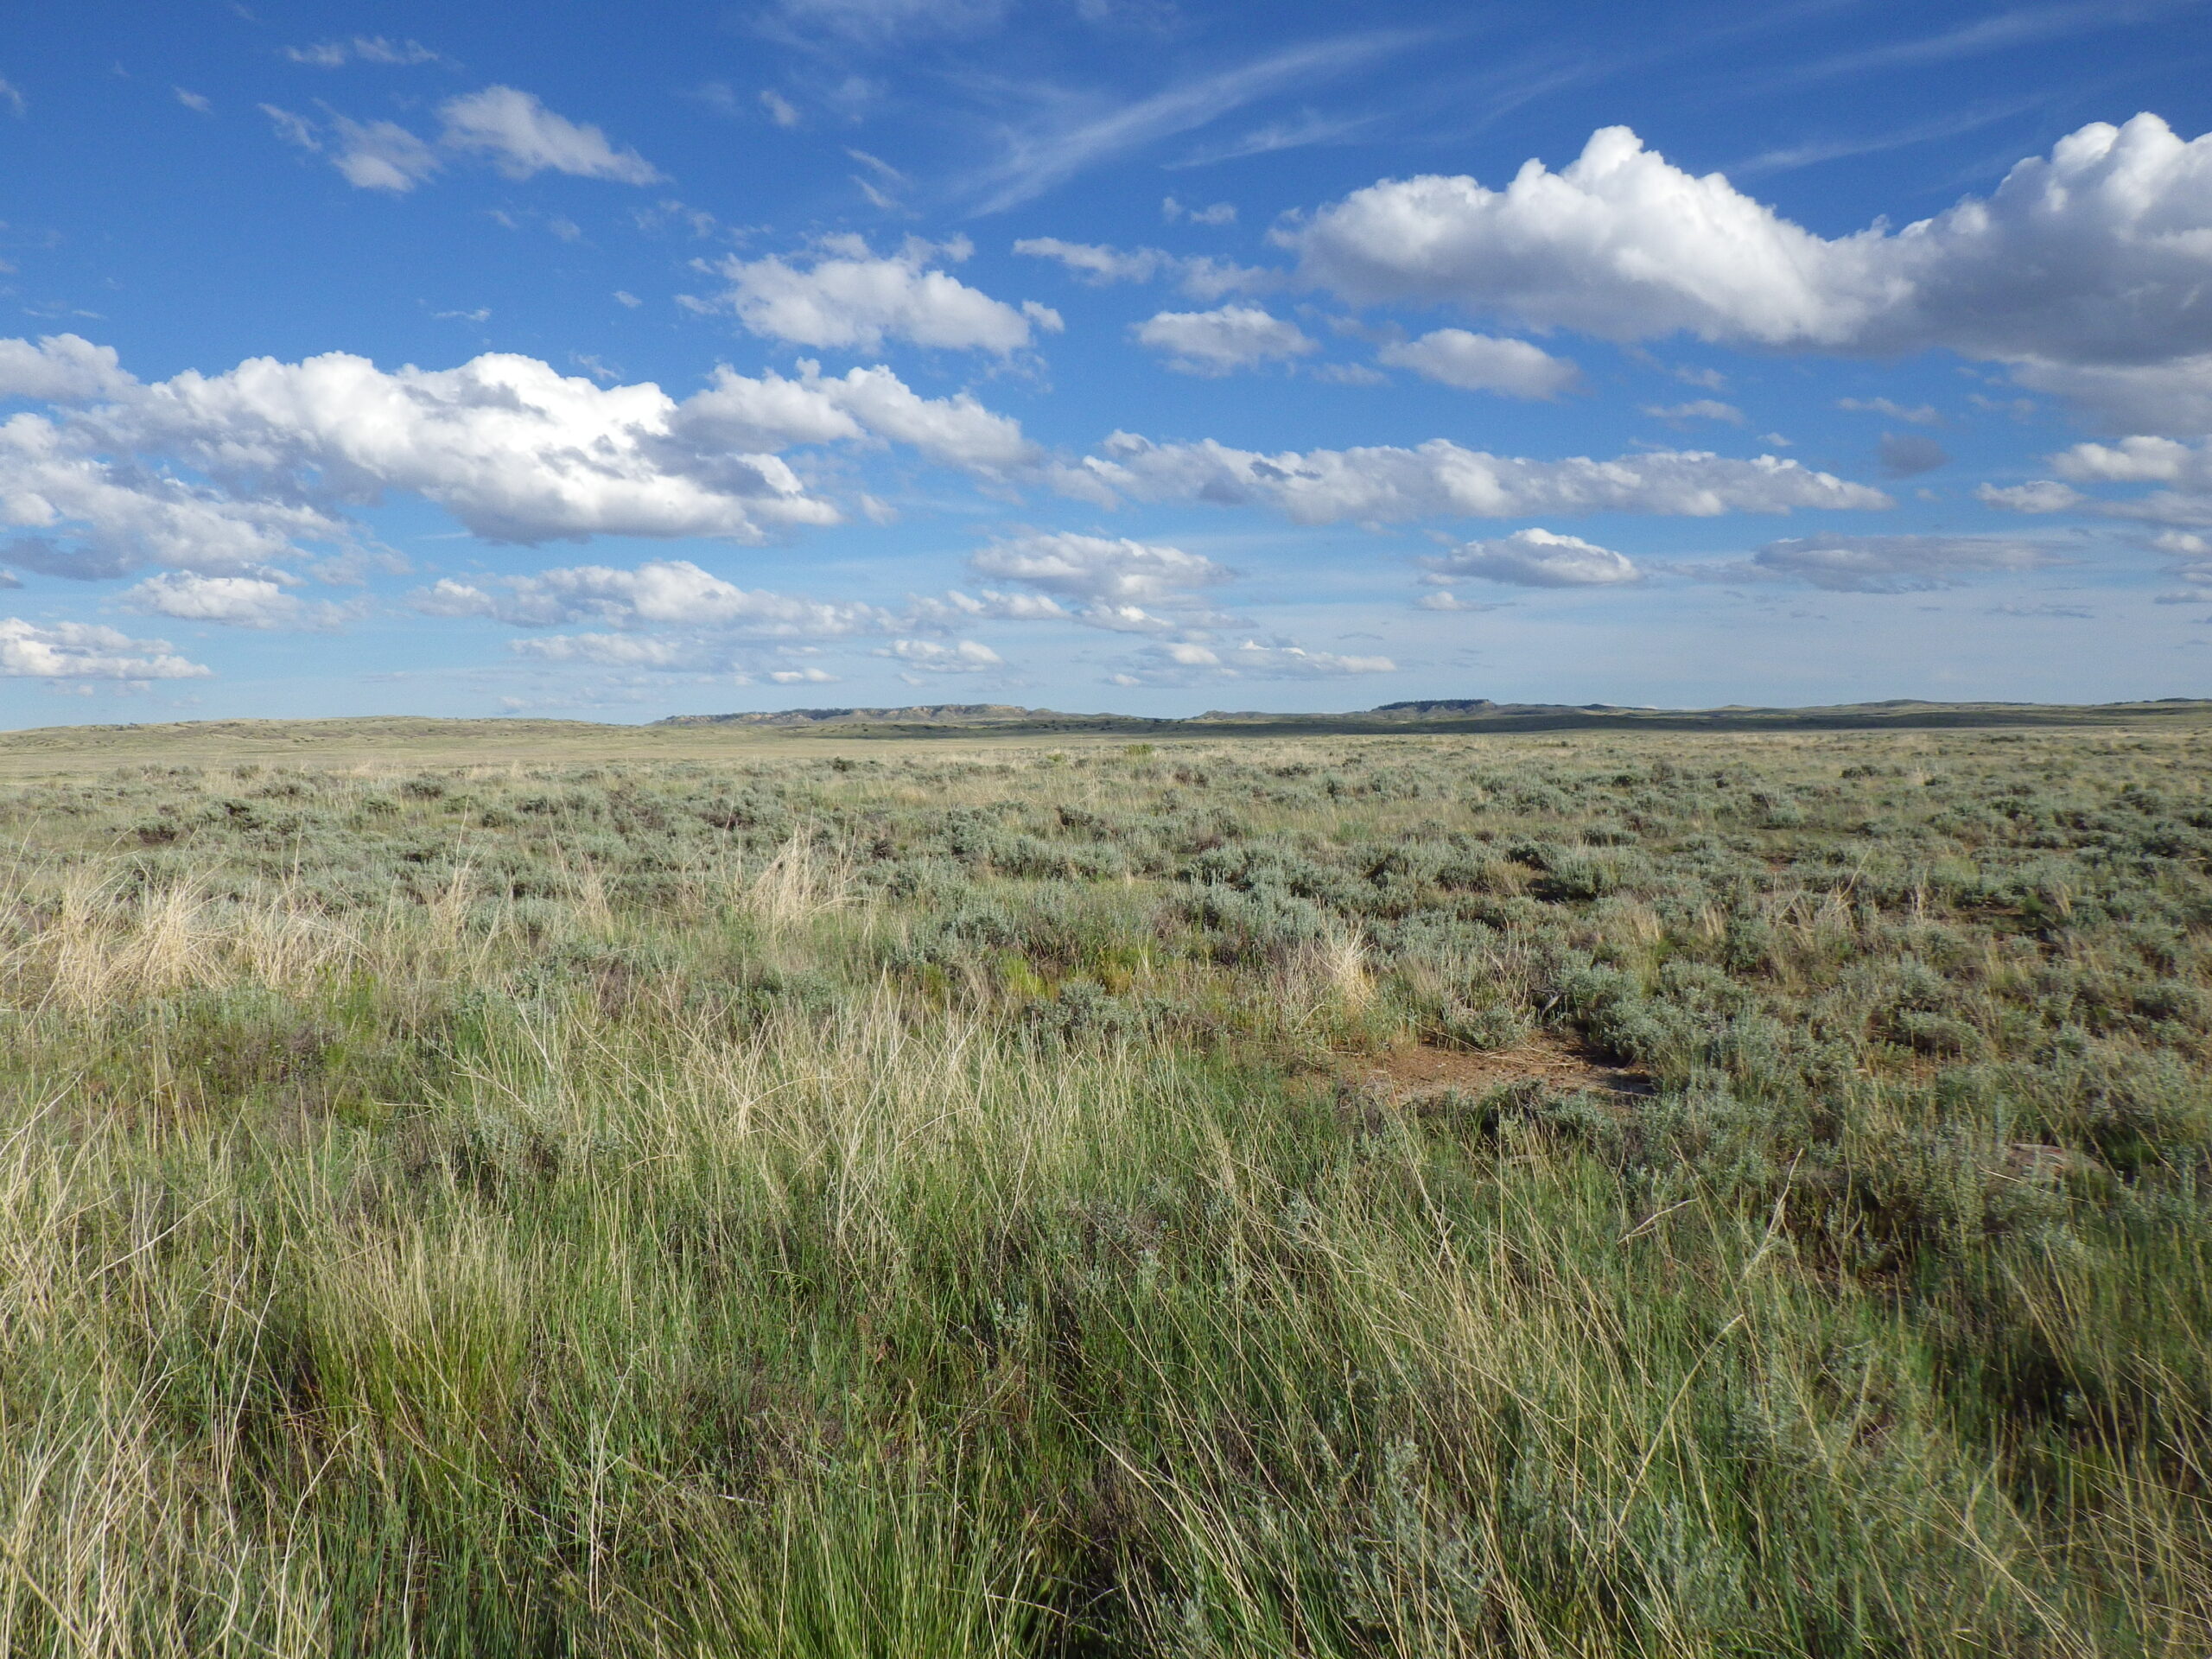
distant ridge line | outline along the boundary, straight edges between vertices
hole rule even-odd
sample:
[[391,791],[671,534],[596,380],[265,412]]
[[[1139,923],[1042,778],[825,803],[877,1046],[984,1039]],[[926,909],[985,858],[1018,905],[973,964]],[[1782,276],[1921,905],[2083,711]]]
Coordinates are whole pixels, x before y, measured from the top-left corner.
[[713,734],[727,733],[730,753],[753,741],[870,743],[903,740],[1058,741],[1087,738],[1133,743],[1372,736],[1598,733],[1790,734],[1968,729],[2177,730],[2212,736],[2212,699],[2171,698],[2084,705],[1896,700],[1802,709],[1735,707],[1699,710],[1501,703],[1482,698],[1424,699],[1347,714],[1294,714],[1215,710],[1187,718],[1068,713],[1003,704],[930,704],[896,709],[804,709],[672,717],[647,724],[613,724],[533,715],[470,716],[361,715],[282,719],[239,717],[168,722],[72,725],[0,732],[0,777],[19,775],[22,763],[79,759],[168,764],[211,756],[288,763],[325,753],[381,759],[438,748],[448,764],[493,755],[504,762],[615,745],[632,758],[696,758],[726,752]]
[[1051,712],[1016,705],[979,703],[958,703],[888,708],[820,708],[706,715],[683,715],[668,716],[651,723],[662,726],[731,724],[770,725],[801,725],[848,720],[1020,720]]
[[1707,709],[1675,709],[1605,704],[1502,703],[1484,697],[1401,701],[1344,714],[1211,710],[1189,717],[1154,717],[1109,713],[1081,714],[1014,705],[978,703],[800,709],[669,716],[652,723],[661,727],[731,726],[814,729],[846,736],[946,735],[982,730],[1001,735],[1107,734],[1161,735],[1222,734],[1225,728],[1247,735],[1567,730],[1596,728],[1671,730],[1822,730],[2063,725],[2113,725],[2139,719],[2212,718],[2212,699],[2171,698],[2087,705],[1977,702],[1944,702],[1905,699],[1797,708],[1734,705]]

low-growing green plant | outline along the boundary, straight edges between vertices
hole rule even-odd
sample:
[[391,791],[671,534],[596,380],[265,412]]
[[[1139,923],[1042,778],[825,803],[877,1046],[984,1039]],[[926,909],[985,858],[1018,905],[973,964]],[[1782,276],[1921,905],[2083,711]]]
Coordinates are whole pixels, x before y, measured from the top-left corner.
[[1619,1656],[2195,1656],[2212,1649],[2212,746],[2188,734],[1935,733],[1248,739],[1023,749],[872,744],[861,753],[637,765],[154,766],[0,789],[0,1651],[10,1655]]

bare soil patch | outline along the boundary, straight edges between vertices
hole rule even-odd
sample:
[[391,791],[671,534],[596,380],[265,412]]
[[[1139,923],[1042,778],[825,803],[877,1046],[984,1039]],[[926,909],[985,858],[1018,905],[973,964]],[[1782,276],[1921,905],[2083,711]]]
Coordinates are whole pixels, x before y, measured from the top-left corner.
[[1656,1091],[1651,1079],[1641,1071],[1612,1065],[1585,1043],[1545,1033],[1514,1048],[1495,1051],[1470,1051],[1427,1046],[1404,1049],[1381,1055],[1348,1057],[1343,1072],[1348,1081],[1383,1089],[1400,1100],[1411,1099],[1455,1090],[1473,1095],[1524,1081],[1539,1083],[1548,1093],[1564,1095],[1586,1091],[1629,1099],[1649,1096]]

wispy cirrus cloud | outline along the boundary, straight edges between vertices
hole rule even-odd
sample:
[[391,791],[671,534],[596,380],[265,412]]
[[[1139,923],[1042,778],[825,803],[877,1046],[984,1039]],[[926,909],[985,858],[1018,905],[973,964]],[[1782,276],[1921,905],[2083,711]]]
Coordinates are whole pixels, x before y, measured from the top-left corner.
[[1122,686],[1185,686],[1243,680],[1277,681],[1326,679],[1397,671],[1398,664],[1389,657],[1345,655],[1307,649],[1291,640],[1249,639],[1234,644],[1210,644],[1195,641],[1173,642],[1147,646],[1122,661],[1119,670],[1108,677],[1108,683]]
[[396,67],[410,67],[428,64],[451,64],[442,54],[410,38],[396,41],[382,35],[371,36],[357,35],[348,38],[321,41],[307,47],[286,47],[280,49],[281,55],[298,65],[333,69],[351,62]]
[[1007,0],[779,0],[756,21],[762,33],[792,44],[817,45],[828,42],[849,48],[880,50],[920,36],[973,34],[995,27],[1007,14]]
[[1012,251],[1020,256],[1052,259],[1081,281],[1092,285],[1148,282],[1161,276],[1173,276],[1184,292],[1199,299],[1214,300],[1231,293],[1258,293],[1283,286],[1286,273],[1259,267],[1244,266],[1208,256],[1178,256],[1148,245],[1123,250],[1109,245],[1070,242],[1058,238],[1043,237],[1016,240]]
[[1310,109],[1294,118],[1269,122],[1226,143],[1202,146],[1181,157],[1164,164],[1168,170],[1181,170],[1286,150],[1343,142],[1373,126],[1382,118],[1376,115],[1331,115]]
[[1931,534],[1848,535],[1825,533],[1768,542],[1745,560],[1681,567],[1683,573],[1705,580],[1773,579],[1796,581],[1827,591],[1873,594],[1922,593],[1956,586],[1967,575],[2027,573],[2063,563],[2044,545],[2017,537]]
[[1917,425],[1938,425],[1942,423],[1942,414],[1930,404],[1904,405],[1885,397],[1866,398],[1846,397],[1836,400],[1834,407],[1846,412],[1872,413]]
[[1241,108],[1292,88],[1332,79],[1413,45],[1423,36],[1409,30],[1375,30],[1287,48],[1234,67],[1186,79],[1139,99],[1102,111],[1094,99],[1062,97],[1028,125],[1008,129],[1001,137],[1000,158],[970,176],[963,189],[980,214],[1001,212],[1039,196],[1090,168],[1153,143],[1198,130]]
[[1784,80],[1802,82],[1851,73],[1923,67],[2042,43],[2069,36],[2152,22],[2176,11],[2199,8],[2203,0],[2138,0],[2133,3],[2115,3],[2113,0],[2078,0],[2069,3],[2049,4],[2003,11],[1931,34],[1839,54],[1806,64]]
[[1853,137],[1808,140],[1765,150],[1726,169],[1732,177],[1752,178],[1844,159],[1878,154],[1964,135],[2037,107],[2045,100],[2028,99],[1976,108],[1931,120]]

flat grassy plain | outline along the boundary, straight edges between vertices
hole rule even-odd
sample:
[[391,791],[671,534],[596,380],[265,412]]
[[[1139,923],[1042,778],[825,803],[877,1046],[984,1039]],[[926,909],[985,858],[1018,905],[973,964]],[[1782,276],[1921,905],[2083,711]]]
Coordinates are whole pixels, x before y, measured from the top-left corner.
[[2202,1656],[2212,1624],[2212,729],[2175,721],[2085,730],[854,741],[687,729],[257,726],[0,741],[0,1655],[511,1656]]

